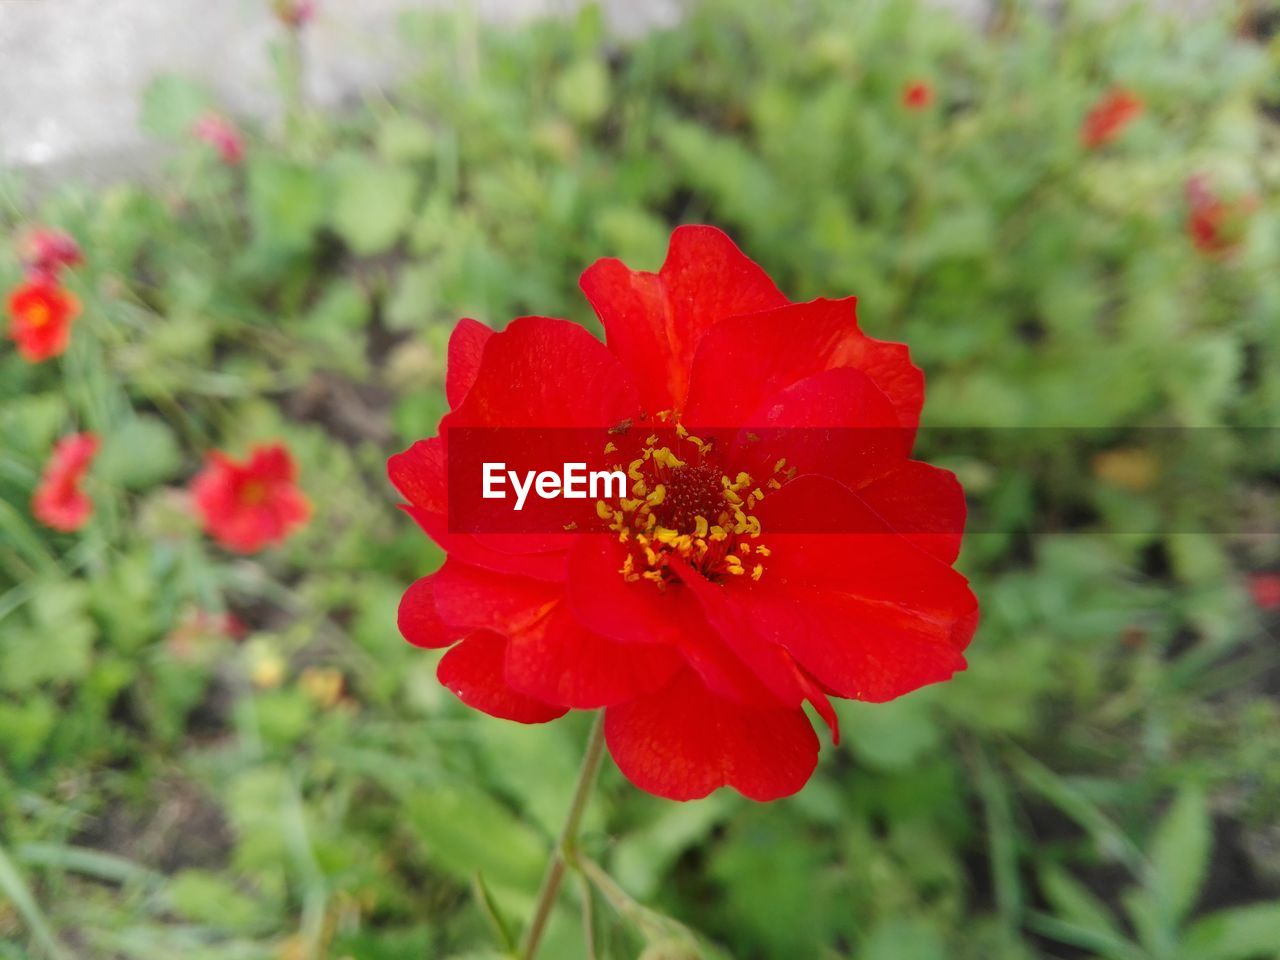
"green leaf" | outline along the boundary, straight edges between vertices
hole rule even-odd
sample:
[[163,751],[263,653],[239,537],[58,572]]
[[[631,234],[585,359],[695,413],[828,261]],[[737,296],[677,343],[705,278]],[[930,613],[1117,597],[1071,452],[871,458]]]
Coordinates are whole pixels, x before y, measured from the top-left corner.
[[182,871],[167,885],[166,894],[175,912],[191,920],[237,931],[251,931],[260,926],[266,917],[260,898],[254,897],[239,889],[224,877],[208,871],[191,869]]
[[1151,960],[1147,953],[1125,940],[1116,938],[1103,932],[1039,912],[1030,912],[1027,918],[1027,926],[1035,932],[1063,943],[1091,951],[1110,960]]
[[469,881],[477,871],[483,872],[494,894],[501,888],[532,891],[536,886],[548,855],[547,845],[538,834],[518,821],[510,811],[476,789],[457,784],[418,792],[404,798],[406,816],[415,833],[423,840],[431,863],[463,881]]
[[250,219],[256,243],[270,252],[294,253],[306,249],[325,218],[329,202],[325,181],[317,171],[288,161],[263,156],[255,158],[248,171],[248,202]]
[[879,923],[872,931],[859,955],[860,960],[947,960],[948,952],[938,932],[930,925],[922,920],[902,918]]
[[590,124],[600,119],[608,108],[610,92],[609,75],[603,63],[597,58],[579,60],[566,69],[556,82],[554,93],[556,102],[569,118],[583,124]]
[[1204,792],[1196,787],[1190,786],[1182,789],[1157,827],[1149,849],[1151,865],[1149,884],[1156,901],[1172,926],[1176,925],[1194,906],[1203,882],[1212,845],[1212,826]]
[[1179,960],[1277,960],[1280,956],[1280,901],[1218,911],[1196,922],[1186,933],[1179,948]]
[[0,645],[0,689],[26,690],[45,682],[64,682],[80,679],[86,675],[90,667],[92,647],[96,632],[94,625],[85,615],[86,592],[81,582],[48,580],[41,583],[33,592],[30,608],[31,620],[29,625],[7,631],[4,643]]
[[403,167],[358,157],[346,157],[337,164],[334,191],[334,207],[331,214],[331,225],[357,255],[367,256],[383,252],[394,244],[406,228],[416,210],[415,201],[419,187],[418,176]]
[[424,120],[401,114],[396,114],[383,121],[377,133],[377,141],[378,151],[384,159],[394,163],[418,160],[429,158],[433,153],[435,142],[430,128]]
[[438,283],[435,268],[429,264],[416,264],[401,272],[386,308],[387,325],[394,330],[406,330],[425,327],[432,315],[432,308],[436,303],[438,295]]
[[34,939],[51,960],[70,960],[71,954],[55,935],[25,880],[2,846],[0,846],[0,893],[15,909],[32,934]]
[[841,700],[837,707],[841,721],[841,728],[850,746],[862,761],[877,769],[893,771],[909,768],[940,744],[942,733],[933,715],[928,693],[901,698],[887,703],[875,704]]
[[181,454],[174,433],[160,418],[143,415],[126,421],[105,434],[97,463],[97,469],[100,479],[107,484],[134,490],[143,490],[161,483],[173,477],[181,465]]
[[41,750],[54,727],[58,715],[49,699],[37,696],[26,698],[23,702],[15,703],[0,700],[0,730],[4,730],[4,736],[0,740],[0,753],[14,768],[23,769],[31,765],[39,758]]
[[1101,935],[1123,940],[1124,936],[1110,909],[1065,870],[1057,866],[1049,864],[1041,868],[1039,875],[1041,887],[1046,898],[1060,917],[1082,928],[1096,932]]

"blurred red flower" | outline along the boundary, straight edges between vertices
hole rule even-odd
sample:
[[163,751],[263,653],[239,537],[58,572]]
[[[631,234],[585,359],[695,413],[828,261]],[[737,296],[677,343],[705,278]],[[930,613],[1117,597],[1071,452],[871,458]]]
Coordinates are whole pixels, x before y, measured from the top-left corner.
[[316,0],[276,0],[274,7],[277,16],[282,23],[294,29],[301,28],[313,20],[317,9]]
[[1205,177],[1197,175],[1190,178],[1186,186],[1188,209],[1186,224],[1187,231],[1197,249],[1211,257],[1225,257],[1235,251],[1243,241],[1248,219],[1256,205],[1256,198],[1248,197],[1230,202],[1223,199],[1214,192]]
[[63,268],[74,267],[82,262],[82,253],[76,241],[65,232],[47,227],[35,227],[23,234],[18,241],[18,254],[26,269],[33,275],[55,281]]
[[1254,573],[1247,578],[1247,586],[1251,597],[1256,606],[1265,611],[1271,611],[1280,609],[1280,572]]
[[192,493],[206,530],[213,539],[227,549],[243,553],[251,553],[282,541],[310,517],[310,504],[297,485],[297,468],[288,450],[281,444],[254,447],[246,462],[238,462],[219,450],[209,454],[204,468],[192,481]]
[[934,87],[925,81],[915,81],[905,86],[902,93],[902,102],[906,108],[917,111],[925,109],[934,102]]
[[210,113],[201,118],[193,128],[193,135],[217,151],[224,163],[234,166],[242,162],[244,154],[244,141],[239,129],[228,119],[216,113]]
[[1097,102],[1084,119],[1080,133],[1082,144],[1091,149],[1098,148],[1116,139],[1130,123],[1141,115],[1145,107],[1144,102],[1133,93],[1122,89],[1114,89]]
[[58,531],[71,532],[79,529],[87,522],[93,511],[92,501],[80,488],[80,482],[91,464],[99,445],[98,437],[88,432],[65,436],[57,442],[33,496],[31,505],[33,516],[42,524]]
[[[389,478],[409,502],[404,508],[449,555],[443,569],[412,584],[402,600],[398,623],[407,640],[422,647],[450,647],[439,665],[439,680],[466,703],[489,714],[528,723],[554,719],[570,709],[604,709],[608,748],[625,775],[644,790],[673,799],[698,798],[725,784],[761,801],[799,791],[816,765],[819,743],[802,705],[809,701],[837,734],[829,696],[884,702],[962,670],[979,609],[964,577],[953,569],[965,516],[963,493],[952,473],[909,459],[925,386],[904,345],[870,339],[858,329],[853,298],[794,304],[723,233],[709,226],[677,228],[659,274],[634,271],[615,259],[597,261],[580,283],[605,327],[607,346],[569,321],[526,316],[499,333],[463,319],[450,340],[446,390],[451,409],[434,436],[389,460]],[[448,446],[475,428],[526,428],[538,438],[558,427],[587,431],[629,466],[630,496],[572,508],[576,519],[549,533],[466,533],[451,521]],[[768,451],[752,445],[769,430]]]
[[8,301],[10,320],[9,336],[15,342],[22,357],[30,363],[41,362],[64,353],[69,343],[71,325],[80,311],[78,298],[47,277],[38,275],[29,279],[11,292]]

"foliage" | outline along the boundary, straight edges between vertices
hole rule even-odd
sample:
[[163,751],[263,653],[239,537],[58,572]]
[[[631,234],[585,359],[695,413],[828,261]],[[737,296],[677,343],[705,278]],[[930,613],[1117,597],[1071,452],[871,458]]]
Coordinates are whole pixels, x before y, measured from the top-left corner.
[[[597,12],[511,31],[482,29],[467,15],[405,14],[402,31],[421,67],[390,94],[333,117],[290,102],[286,132],[251,131],[243,166],[227,166],[188,134],[213,99],[187,80],[158,79],[142,111],[147,130],[180,146],[155,180],[91,193],[70,184],[36,203],[10,183],[6,225],[36,218],[72,232],[87,254],[71,285],[86,307],[64,359],[34,368],[6,348],[0,368],[0,956],[158,958],[483,957],[525,918],[571,788],[586,718],[528,729],[470,714],[434,683],[434,655],[404,645],[394,627],[399,590],[440,558],[396,509],[382,469],[387,454],[432,431],[442,410],[443,345],[463,314],[498,326],[523,312],[567,316],[596,329],[575,278],[598,255],[655,268],[673,222],[719,223],[796,298],[856,293],[867,332],[908,342],[929,377],[930,457],[952,460],[971,495],[975,526],[962,559],[985,609],[966,675],[892,704],[845,707],[846,745],[825,749],[819,777],[795,800],[761,807],[728,795],[680,806],[638,794],[611,773],[588,819],[584,852],[617,879],[586,898],[602,958],[696,956],[1010,960],[1078,955],[1119,960],[1261,960],[1280,956],[1280,730],[1275,647],[1241,585],[1244,571],[1280,562],[1277,540],[1228,534],[1222,516],[1246,508],[1274,529],[1275,435],[1229,429],[1280,423],[1280,208],[1277,204],[1276,51],[1236,37],[1226,20],[1181,27],[1147,12],[1073,6],[1060,20],[1007,12],[982,34],[908,2],[705,3],[675,27],[623,45],[606,36]],[[228,557],[198,535],[181,490],[207,451],[280,438],[294,450],[318,517],[286,546],[250,559]],[[105,438],[90,484],[98,512],[80,536],[55,535],[34,525],[27,503],[54,438],[88,428]],[[1259,199],[1245,244],[1228,258],[1205,258],[1185,235],[1183,185],[1193,174]],[[1115,84],[1140,92],[1148,109],[1112,146],[1086,152],[1077,131],[1089,106]],[[1213,453],[1165,460],[1133,426],[1205,428]],[[584,957],[576,889],[553,920],[546,956]],[[922,77],[937,89],[934,107],[904,111],[900,91]],[[941,428],[1020,428],[985,433],[958,456]],[[228,609],[250,628],[243,641],[209,625]],[[1063,445],[1059,426],[1091,427],[1083,448]],[[1148,476],[1190,476],[1177,496]]]

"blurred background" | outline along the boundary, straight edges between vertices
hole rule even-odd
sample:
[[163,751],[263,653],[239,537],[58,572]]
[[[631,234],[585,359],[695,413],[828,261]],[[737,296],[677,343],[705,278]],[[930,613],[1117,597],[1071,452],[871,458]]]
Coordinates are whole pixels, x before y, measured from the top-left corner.
[[[840,704],[845,739],[796,798],[761,807],[728,792],[682,806],[637,793],[608,767],[583,840],[617,886],[566,888],[542,955],[550,959],[1273,960],[1280,956],[1280,509],[1280,9],[1268,1],[1149,4],[877,0],[416,4],[403,0],[185,3],[0,0],[1,285],[18,289],[34,225],[64,230],[84,257],[58,279],[84,305],[65,355],[39,364],[0,344],[0,958],[171,960],[497,958],[527,917],[587,733],[584,716],[528,728],[468,712],[434,681],[436,654],[407,646],[394,628],[400,592],[442,557],[395,508],[385,457],[433,431],[443,411],[444,344],[461,315],[498,327],[525,313],[570,317],[599,332],[576,278],[598,256],[656,270],[675,223],[720,224],[794,299],[855,294],[869,334],[907,342],[929,379],[921,455],[955,469],[967,487],[973,527],[960,560],[984,607],[966,674],[887,705]],[[315,518],[281,546],[248,556],[225,552],[202,534],[186,489],[206,454],[277,439],[293,450]],[[58,437],[94,431],[102,445],[84,482],[93,516],[73,534],[37,522],[31,501]]]

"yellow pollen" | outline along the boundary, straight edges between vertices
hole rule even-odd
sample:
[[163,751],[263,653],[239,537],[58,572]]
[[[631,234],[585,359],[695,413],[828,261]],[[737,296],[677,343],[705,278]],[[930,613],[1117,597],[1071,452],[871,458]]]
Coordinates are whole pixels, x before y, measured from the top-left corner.
[[605,455],[612,453],[617,452],[617,446],[611,441],[606,443],[603,451]]
[[761,545],[756,545],[756,553],[762,556],[767,557],[771,555],[771,550],[767,546]]
[[32,303],[26,310],[25,319],[29,326],[34,327],[41,327],[47,324],[52,318],[52,313],[48,305],[42,302]]
[[255,480],[251,480],[242,488],[240,500],[244,503],[250,505],[259,505],[265,501],[267,493],[266,487],[261,481]]
[[[764,485],[774,486],[780,477],[763,478],[759,485],[747,471],[723,472],[710,460],[716,444],[693,436],[670,411],[670,420],[660,411],[653,419],[643,413],[638,420],[662,423],[676,434],[671,446],[659,445],[666,433],[653,432],[625,469],[630,489],[615,502],[598,501],[597,512],[624,545],[625,557],[618,573],[628,582],[647,580],[662,589],[679,582],[673,566],[678,559],[712,579],[750,574],[755,581],[763,575],[763,562],[744,562],[744,558],[768,557],[768,551],[746,541],[760,537],[761,524],[751,511],[764,496]],[[617,444],[607,443],[606,453],[617,453]]]

